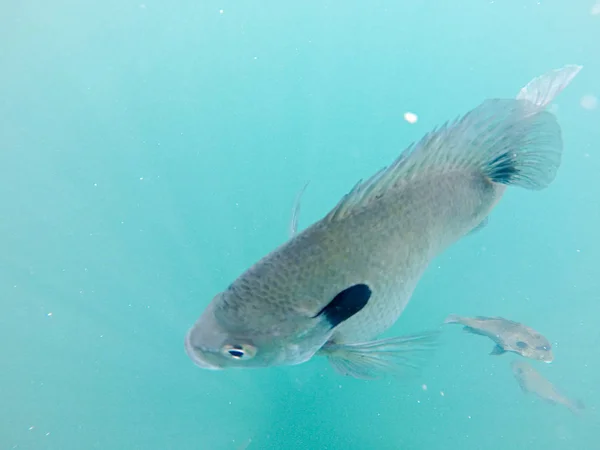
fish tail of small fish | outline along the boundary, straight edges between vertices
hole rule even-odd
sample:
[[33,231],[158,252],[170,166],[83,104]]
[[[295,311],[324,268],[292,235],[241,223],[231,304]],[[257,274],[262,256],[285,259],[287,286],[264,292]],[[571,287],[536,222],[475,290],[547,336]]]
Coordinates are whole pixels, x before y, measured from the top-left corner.
[[542,75],[533,79],[525,86],[521,89],[517,96],[517,100],[527,100],[540,108],[545,108],[564,88],[568,86],[573,79],[581,70],[584,67],[580,65],[567,65],[561,68],[549,71]]
[[585,404],[579,399],[569,399],[566,404],[566,405],[574,414],[579,415],[585,410]]
[[252,442],[252,438],[249,438],[241,444],[237,449],[238,450],[245,450],[249,448]]
[[440,331],[430,331],[424,333],[353,344],[328,344],[323,347],[320,353],[328,357],[330,363],[337,372],[345,376],[350,376],[360,379],[376,379],[391,375],[402,375],[408,372],[418,372],[427,358],[437,346],[437,339]]
[[456,314],[449,314],[444,321],[444,324],[462,324],[462,323],[464,319],[463,317]]

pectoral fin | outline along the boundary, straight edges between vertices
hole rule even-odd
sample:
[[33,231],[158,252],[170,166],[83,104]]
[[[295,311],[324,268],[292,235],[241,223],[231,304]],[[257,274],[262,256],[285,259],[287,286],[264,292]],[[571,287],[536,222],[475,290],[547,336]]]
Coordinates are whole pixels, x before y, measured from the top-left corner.
[[528,390],[525,382],[520,379],[517,379],[519,386],[523,393],[525,394],[529,393],[529,390]]
[[362,343],[350,344],[327,344],[318,352],[328,357],[330,363],[338,373],[360,379],[374,379],[381,378],[386,375],[400,375],[408,370],[418,370],[426,356],[434,349],[439,332],[435,331],[426,333],[409,336],[391,338]]
[[496,345],[492,350],[490,353],[490,355],[502,355],[507,352],[499,345]]

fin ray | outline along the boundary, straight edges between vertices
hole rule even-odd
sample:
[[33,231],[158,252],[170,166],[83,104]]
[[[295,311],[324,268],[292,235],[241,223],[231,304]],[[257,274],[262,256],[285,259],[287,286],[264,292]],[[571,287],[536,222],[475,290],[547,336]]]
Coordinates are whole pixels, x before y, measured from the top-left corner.
[[567,65],[559,69],[552,70],[532,80],[524,87],[520,91],[516,98],[519,100],[527,100],[540,107],[546,107],[564,88],[568,86],[573,79],[584,66],[578,65]]
[[346,344],[327,344],[319,351],[328,357],[330,363],[338,373],[360,379],[377,379],[389,374],[394,375],[400,375],[408,369],[418,371],[422,365],[416,361],[427,355],[436,348],[437,339],[440,331],[433,331],[420,334],[383,339],[364,343]]
[[297,234],[298,230],[298,223],[300,211],[302,197],[310,181],[308,181],[298,193],[296,196],[292,209],[292,214],[288,232],[289,238],[293,237]]

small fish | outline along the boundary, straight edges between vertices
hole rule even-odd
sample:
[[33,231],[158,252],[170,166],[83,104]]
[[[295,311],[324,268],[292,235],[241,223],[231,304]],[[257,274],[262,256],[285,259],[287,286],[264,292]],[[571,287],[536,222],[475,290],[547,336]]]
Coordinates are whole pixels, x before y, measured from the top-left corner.
[[452,314],[445,319],[445,324],[460,324],[464,326],[464,330],[471,333],[488,337],[497,344],[490,353],[492,355],[501,355],[507,352],[514,352],[524,357],[549,363],[554,359],[550,342],[542,335],[531,328],[520,323],[505,319],[501,317],[487,317],[479,316],[471,318]]
[[574,400],[567,397],[560,393],[554,385],[544,377],[529,364],[522,360],[516,360],[511,363],[511,369],[523,392],[527,393],[531,392],[547,402],[553,404],[561,404],[567,407],[575,414],[579,415],[586,407],[581,400]]
[[297,234],[297,207],[294,211],[289,240],[250,267],[222,292],[216,295],[186,335],[185,350],[198,367],[207,369],[250,368],[300,364],[322,354],[340,374],[371,380],[418,365],[415,360],[434,348],[437,332],[427,332],[404,337],[376,338],[395,323],[406,306],[421,276],[432,259],[484,222],[509,185],[535,190],[543,189],[553,181],[560,164],[562,149],[561,129],[555,117],[545,107],[578,73],[582,66],[567,66],[537,78],[522,89],[517,98],[487,100],[462,117],[431,132],[400,155],[393,164],[358,184],[322,219]]

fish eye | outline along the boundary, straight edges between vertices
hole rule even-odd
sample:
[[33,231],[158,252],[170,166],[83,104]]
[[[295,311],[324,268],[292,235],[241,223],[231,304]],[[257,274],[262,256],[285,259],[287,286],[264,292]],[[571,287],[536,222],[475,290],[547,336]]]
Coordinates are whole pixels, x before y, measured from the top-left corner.
[[527,348],[528,346],[529,345],[525,342],[521,341],[517,341],[516,344],[518,348],[523,349]]
[[222,349],[222,353],[232,359],[237,360],[247,360],[253,358],[256,353],[256,349],[252,346],[247,344],[226,344]]

